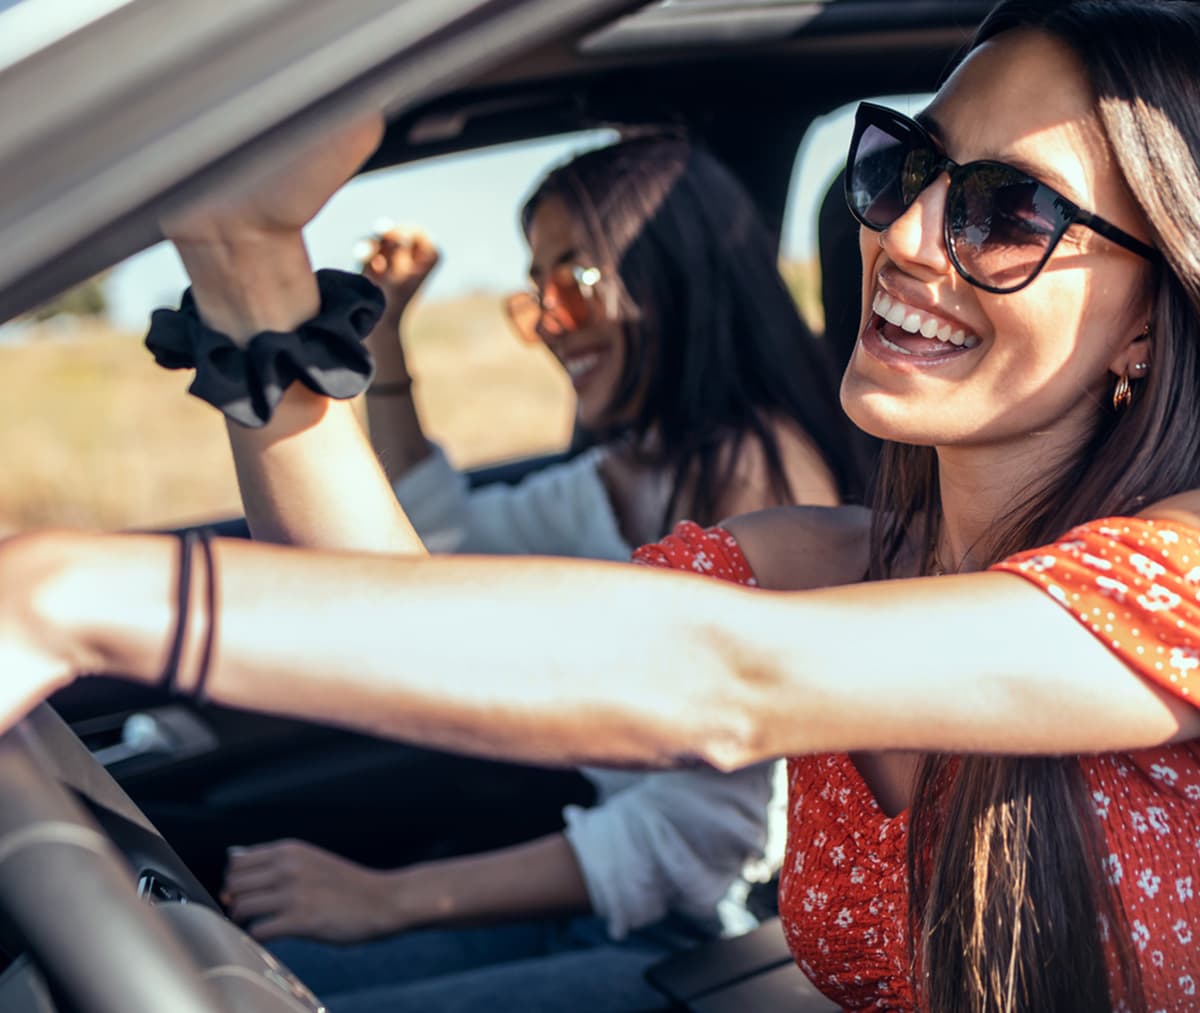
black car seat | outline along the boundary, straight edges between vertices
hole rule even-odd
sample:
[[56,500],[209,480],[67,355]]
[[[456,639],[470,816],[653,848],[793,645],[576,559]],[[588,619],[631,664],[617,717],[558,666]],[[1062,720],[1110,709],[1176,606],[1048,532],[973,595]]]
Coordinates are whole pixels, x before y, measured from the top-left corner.
[[[859,248],[859,227],[846,205],[844,194],[844,170],[833,179],[819,207],[817,227],[822,299],[825,321],[824,335],[830,349],[830,358],[840,376],[849,361],[857,340],[862,303],[862,272]],[[877,468],[880,441],[856,429],[856,443],[867,477],[873,477]]]

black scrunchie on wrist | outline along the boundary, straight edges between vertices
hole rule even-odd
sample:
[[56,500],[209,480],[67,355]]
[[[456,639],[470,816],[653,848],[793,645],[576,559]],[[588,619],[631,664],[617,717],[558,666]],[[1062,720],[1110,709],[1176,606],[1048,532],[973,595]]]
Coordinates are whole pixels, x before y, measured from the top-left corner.
[[267,423],[291,382],[299,381],[315,392],[337,399],[349,399],[365,391],[373,376],[375,364],[362,342],[382,316],[385,298],[377,286],[359,274],[326,269],[315,273],[322,304],[316,316],[290,332],[262,331],[243,347],[235,344],[231,338],[206,326],[197,312],[190,288],[184,293],[178,310],[155,309],[145,343],[159,365],[169,369],[195,368],[197,374],[188,391],[211,404],[245,427],[260,428]]

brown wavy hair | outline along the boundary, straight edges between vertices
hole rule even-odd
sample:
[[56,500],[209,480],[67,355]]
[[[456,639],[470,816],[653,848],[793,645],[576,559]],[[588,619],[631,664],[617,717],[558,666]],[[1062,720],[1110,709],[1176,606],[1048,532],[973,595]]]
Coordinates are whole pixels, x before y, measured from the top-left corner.
[[[935,1013],[1019,1013],[1047,1010],[1090,1013],[1143,1009],[1141,982],[1120,900],[1101,874],[1102,836],[1077,757],[933,756],[924,758],[915,788],[909,837],[910,917],[914,982],[922,1009]],[[1127,514],[1169,495],[1200,486],[1200,168],[1200,6],[1181,0],[1006,0],[985,19],[971,47],[1020,26],[1047,32],[1074,50],[1090,77],[1099,117],[1121,174],[1150,225],[1151,241],[1163,255],[1152,289],[1153,371],[1135,384],[1133,403],[1123,414],[1098,404],[1090,438],[1037,485],[1018,491],[1017,504],[994,524],[982,556],[989,563],[1060,537],[1070,526],[1103,516]],[[872,540],[872,577],[895,574],[906,545],[923,550],[927,573],[940,525],[936,452],[930,448],[891,444],[884,448]],[[1105,937],[1110,937],[1119,963],[1114,980],[1105,955]]]

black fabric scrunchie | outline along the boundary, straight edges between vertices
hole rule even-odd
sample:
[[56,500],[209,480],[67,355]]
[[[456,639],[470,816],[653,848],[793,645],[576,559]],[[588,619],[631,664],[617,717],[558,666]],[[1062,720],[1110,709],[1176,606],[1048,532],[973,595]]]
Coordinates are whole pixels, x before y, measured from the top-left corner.
[[290,332],[262,331],[242,348],[226,335],[208,327],[199,317],[190,288],[184,293],[178,310],[155,309],[145,343],[159,365],[169,369],[195,368],[197,374],[188,391],[213,405],[244,427],[259,428],[267,424],[289,385],[298,380],[313,391],[337,399],[350,399],[365,390],[374,375],[374,362],[362,342],[383,315],[384,295],[372,282],[358,274],[326,269],[315,272],[322,305],[316,316]]

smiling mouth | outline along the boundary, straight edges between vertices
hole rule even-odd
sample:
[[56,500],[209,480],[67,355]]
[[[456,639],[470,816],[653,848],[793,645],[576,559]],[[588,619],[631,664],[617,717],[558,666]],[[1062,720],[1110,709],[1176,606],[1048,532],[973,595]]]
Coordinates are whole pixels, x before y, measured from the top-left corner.
[[928,357],[944,356],[972,349],[980,344],[980,338],[933,315],[905,304],[882,292],[877,292],[871,308],[881,322],[877,332],[882,345],[890,351],[909,356]]
[[602,356],[599,352],[594,352],[562,359],[562,364],[573,383],[577,384],[594,370],[601,360]]

